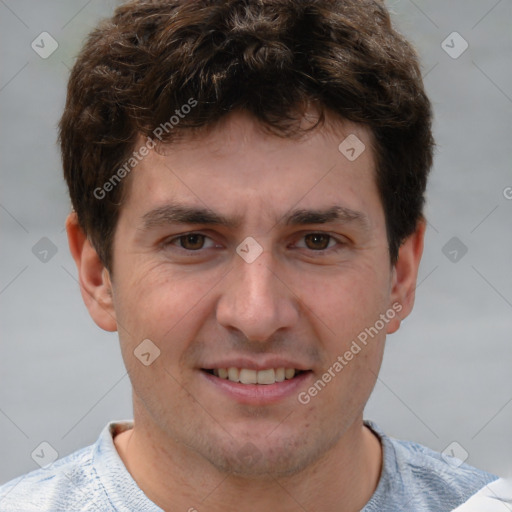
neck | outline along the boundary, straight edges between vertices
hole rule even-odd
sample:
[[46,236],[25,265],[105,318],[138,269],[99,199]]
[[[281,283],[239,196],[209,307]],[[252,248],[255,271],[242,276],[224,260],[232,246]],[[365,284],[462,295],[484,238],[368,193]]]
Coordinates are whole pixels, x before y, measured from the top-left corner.
[[341,437],[333,448],[324,456],[299,473],[285,478],[263,477],[256,479],[250,479],[220,472],[206,460],[186,446],[168,438],[136,419],[134,428],[116,436],[114,442],[117,450],[127,469],[148,498],[165,511],[180,510],[218,512],[229,510],[249,512],[275,508],[279,503],[279,509],[284,512],[309,510],[338,511],[341,505],[344,512],[361,511],[377,487],[382,465],[382,451],[380,441],[363,423],[361,416]]

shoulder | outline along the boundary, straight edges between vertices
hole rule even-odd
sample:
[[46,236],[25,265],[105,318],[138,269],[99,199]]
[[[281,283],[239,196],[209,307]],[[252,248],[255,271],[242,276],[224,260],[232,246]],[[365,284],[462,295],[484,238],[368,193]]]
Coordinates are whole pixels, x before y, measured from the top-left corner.
[[85,511],[102,509],[102,511],[109,512],[113,510],[109,505],[100,482],[92,464],[94,444],[81,449],[55,462],[49,467],[36,470],[13,480],[0,487],[0,512],[22,512],[59,511],[81,510]]
[[444,455],[418,443],[388,438],[396,453],[397,463],[411,483],[417,481],[421,482],[422,488],[445,493],[449,492],[454,495],[467,498],[476,492],[482,487],[498,478],[498,477],[464,463],[457,458]]
[[453,510],[491,482],[497,480],[497,476],[475,468],[455,458],[444,455],[418,443],[395,439],[384,434],[376,424],[367,420],[366,424],[380,437],[383,448],[383,468],[380,482],[374,495],[364,510],[366,512],[403,509],[430,512]]

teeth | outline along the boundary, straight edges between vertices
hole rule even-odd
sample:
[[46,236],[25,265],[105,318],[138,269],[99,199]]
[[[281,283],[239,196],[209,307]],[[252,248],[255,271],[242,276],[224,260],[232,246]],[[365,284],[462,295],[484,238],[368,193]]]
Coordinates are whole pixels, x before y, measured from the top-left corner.
[[281,382],[285,380],[285,369],[283,368],[279,368],[275,370],[275,378],[276,382]]
[[260,384],[272,384],[276,382],[275,375],[275,370],[273,369],[267,369],[269,370],[265,370],[259,371],[257,373],[257,383]]
[[285,371],[285,377],[286,379],[290,379],[294,377],[295,375],[295,369],[291,368],[286,368]]
[[235,367],[228,368],[219,368],[213,370],[214,375],[220,378],[229,380],[233,382],[239,382],[243,384],[260,384],[264,385],[273,384],[277,382],[282,382],[286,379],[292,379],[298,371],[292,368],[286,368],[281,367],[276,369],[272,368],[259,371],[245,368],[239,369]]
[[239,371],[237,368],[233,367],[232,367],[228,369],[228,379],[234,382],[239,382]]
[[258,373],[260,373],[255,370],[245,369],[240,369],[239,374],[239,381],[244,384],[256,384],[258,381]]

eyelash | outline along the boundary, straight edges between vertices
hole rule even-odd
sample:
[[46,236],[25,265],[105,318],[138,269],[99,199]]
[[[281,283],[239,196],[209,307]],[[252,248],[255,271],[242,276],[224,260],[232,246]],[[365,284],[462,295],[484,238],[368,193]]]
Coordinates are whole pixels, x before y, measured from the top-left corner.
[[[327,247],[326,249],[316,250],[305,247],[299,249],[305,249],[314,254],[322,255],[327,253],[327,252],[340,250],[340,248],[347,245],[347,242],[343,241],[329,233],[318,231],[310,231],[301,236],[299,240],[303,240],[307,235],[320,235],[329,237],[329,241],[328,246],[334,240],[340,247]],[[163,246],[166,247],[174,245],[180,250],[192,255],[196,253],[200,254],[205,248],[203,247],[199,249],[195,250],[186,249],[173,242],[179,242],[180,240],[192,235],[198,235],[202,236],[206,239],[213,240],[207,235],[200,232],[187,232],[164,241]],[[208,249],[213,248],[209,247]]]

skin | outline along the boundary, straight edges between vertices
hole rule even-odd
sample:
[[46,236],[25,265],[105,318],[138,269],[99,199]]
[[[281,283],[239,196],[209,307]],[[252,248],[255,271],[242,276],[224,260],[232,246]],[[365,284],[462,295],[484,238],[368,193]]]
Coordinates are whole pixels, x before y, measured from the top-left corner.
[[[374,179],[375,167],[370,133],[363,127],[328,117],[327,123],[299,141],[265,134],[248,114],[236,111],[210,131],[151,152],[131,174],[127,199],[122,206],[113,244],[113,272],[106,271],[73,214],[68,217],[67,227],[70,249],[78,267],[83,298],[94,321],[106,331],[118,330],[123,356],[133,386],[134,428],[115,436],[115,445],[130,474],[147,496],[164,510],[253,511],[279,507],[281,511],[328,510],[359,511],[377,488],[382,462],[381,444],[363,422],[363,410],[377,378],[387,334],[395,332],[412,309],[419,263],[422,255],[425,224],[421,220],[415,233],[402,244],[397,265],[390,264],[383,209]],[[270,355],[288,358],[312,370],[297,391],[306,391],[349,348],[353,340],[396,303],[403,308],[307,405],[300,404],[295,393],[271,404],[241,404],[206,380],[200,369],[221,358],[242,356],[259,360]],[[176,202],[239,218],[239,226],[163,223],[145,229],[143,217],[151,210]],[[332,221],[324,224],[284,225],[278,221],[293,209],[325,209],[336,204],[362,213],[367,220],[366,228],[355,222]],[[356,134],[367,149],[352,163],[337,148],[348,134]],[[248,264],[236,252],[237,245],[251,235],[264,250],[254,262]],[[161,351],[159,358],[146,367],[132,353],[148,337]],[[256,455],[249,462],[238,455],[247,442]],[[189,232],[199,232],[208,238],[178,238]],[[333,237],[312,238],[310,233],[324,233]]]

